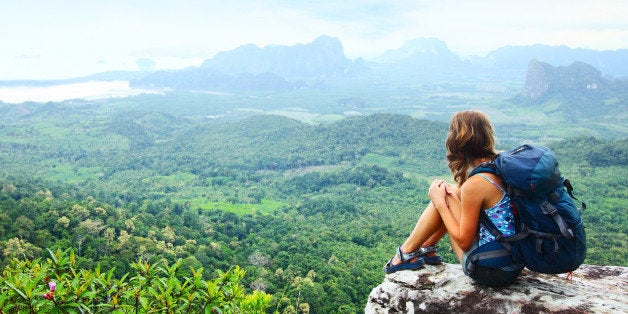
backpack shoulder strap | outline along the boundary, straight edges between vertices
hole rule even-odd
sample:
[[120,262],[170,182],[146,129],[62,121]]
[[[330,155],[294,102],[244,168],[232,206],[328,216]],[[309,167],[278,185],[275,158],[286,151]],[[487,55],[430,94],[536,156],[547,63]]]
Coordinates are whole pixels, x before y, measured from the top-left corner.
[[[497,239],[501,239],[503,236],[502,234],[490,219],[484,210],[480,210],[479,222],[486,227],[489,232]],[[469,177],[478,174],[485,173],[489,173],[498,174],[495,164],[492,162],[484,162],[479,165],[470,172]],[[484,177],[490,181],[488,178]]]
[[495,239],[499,241],[503,238],[503,235],[488,216],[488,215],[485,210],[481,209],[480,210],[479,222],[492,234]]
[[499,173],[494,163],[495,162],[485,162],[479,165],[470,172],[469,177],[479,173],[490,173],[499,175]]

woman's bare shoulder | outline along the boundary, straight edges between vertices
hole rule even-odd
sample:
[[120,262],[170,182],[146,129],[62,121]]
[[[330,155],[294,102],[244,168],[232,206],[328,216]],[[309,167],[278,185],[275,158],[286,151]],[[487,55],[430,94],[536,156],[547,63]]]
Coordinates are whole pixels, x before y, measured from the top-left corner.
[[460,188],[461,190],[466,191],[472,191],[478,188],[483,185],[483,181],[487,181],[486,180],[477,175],[476,175],[469,177],[463,184]]
[[[468,178],[465,182],[460,188],[462,194],[466,194],[485,195],[488,193],[492,192],[492,189],[486,189],[489,187],[494,186],[490,182],[481,176],[475,175]],[[497,179],[495,175],[489,174],[482,174],[494,181]],[[498,182],[501,183],[501,181]]]

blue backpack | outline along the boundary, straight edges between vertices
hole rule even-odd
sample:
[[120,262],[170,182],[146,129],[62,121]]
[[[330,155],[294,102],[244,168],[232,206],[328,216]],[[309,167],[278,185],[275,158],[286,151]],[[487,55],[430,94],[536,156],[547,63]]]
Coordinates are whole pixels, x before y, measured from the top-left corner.
[[[500,176],[506,189],[512,200],[516,223],[516,234],[504,238],[485,212],[481,210],[480,221],[496,239],[484,248],[480,247],[481,251],[475,258],[477,263],[484,266],[502,268],[514,265],[523,265],[533,271],[549,274],[555,274],[573,271],[581,265],[586,256],[585,232],[582,220],[574,202],[573,188],[570,182],[561,175],[555,155],[549,148],[527,145],[523,145],[512,150],[500,153],[494,162],[482,164],[472,171],[470,176],[482,172],[492,173]],[[582,203],[582,211],[587,206]]]

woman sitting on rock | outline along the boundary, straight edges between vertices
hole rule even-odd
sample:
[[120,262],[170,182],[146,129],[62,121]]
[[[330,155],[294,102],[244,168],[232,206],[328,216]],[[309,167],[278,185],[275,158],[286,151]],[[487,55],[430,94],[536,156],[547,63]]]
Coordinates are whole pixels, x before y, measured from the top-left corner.
[[470,170],[485,162],[492,162],[497,156],[493,128],[487,116],[480,111],[460,111],[452,117],[446,142],[448,165],[458,186],[454,186],[438,178],[431,184],[428,194],[431,201],[420,216],[412,232],[403,244],[398,248],[397,253],[384,267],[385,273],[392,273],[401,270],[411,270],[421,268],[424,263],[433,264],[441,264],[441,259],[436,253],[435,245],[447,233],[454,251],[462,265],[465,273],[477,281],[485,284],[498,286],[512,282],[518,275],[520,268],[508,271],[493,269],[479,271],[473,267],[470,257],[478,246],[493,241],[495,237],[479,223],[480,210],[484,210],[505,237],[515,233],[515,222],[511,206],[511,199],[505,191],[501,179],[495,174],[483,173],[468,177]]

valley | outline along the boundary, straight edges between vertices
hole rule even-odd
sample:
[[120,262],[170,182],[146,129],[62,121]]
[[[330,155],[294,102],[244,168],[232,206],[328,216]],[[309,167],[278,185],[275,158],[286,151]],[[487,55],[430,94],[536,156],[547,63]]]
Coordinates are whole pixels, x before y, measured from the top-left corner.
[[[297,77],[238,72],[233,67],[265,65],[271,69],[279,63],[262,61],[292,53],[295,48],[275,47],[259,62],[239,62],[238,51],[227,52],[199,67],[175,72],[107,73],[65,82],[30,82],[34,90],[20,91],[22,98],[0,98],[0,245],[2,267],[24,260],[48,259],[57,251],[72,257],[75,268],[109,271],[111,278],[142,278],[142,262],[177,267],[179,277],[213,280],[230,277],[248,293],[261,290],[269,295],[269,308],[284,313],[303,307],[314,313],[361,312],[371,289],[382,281],[384,264],[407,235],[428,202],[427,187],[434,178],[452,179],[445,162],[444,144],[451,114],[460,110],[482,110],[490,116],[496,129],[497,149],[506,150],[526,142],[548,146],[557,153],[562,173],[572,181],[577,197],[589,204],[582,217],[587,228],[587,264],[627,266],[628,194],[627,90],[623,79],[605,76],[587,64],[555,65],[527,60],[528,70],[519,62],[470,65],[448,54],[441,45],[427,41],[443,54],[435,56],[420,55],[396,62],[392,53],[382,62],[348,61],[333,39],[325,38],[333,49],[332,63],[307,68],[311,76]],[[448,264],[457,262],[445,239],[439,253]],[[3,83],[0,97],[23,87],[23,82]],[[66,88],[78,83],[80,91],[60,98],[54,88]],[[274,70],[291,76],[302,60]],[[3,289],[1,301],[20,297],[15,289]],[[511,60],[505,50],[495,51],[491,60]]]
[[[398,113],[381,112],[367,96],[360,116],[346,116],[334,100],[341,96],[328,91],[315,100],[303,101],[299,110],[277,99],[295,97],[291,95],[224,96],[190,93],[139,96],[105,100],[75,100],[57,103],[1,104],[0,160],[3,164],[0,227],[5,266],[16,253],[6,246],[12,238],[21,238],[28,259],[45,255],[45,249],[74,249],[80,267],[91,268],[97,264],[119,276],[132,270],[129,264],[139,258],[150,261],[183,259],[189,265],[225,271],[238,264],[247,272],[241,283],[247,288],[258,287],[273,295],[272,308],[286,308],[291,300],[307,303],[317,312],[359,312],[371,288],[382,280],[382,266],[413,225],[420,210],[427,205],[427,184],[436,177],[450,177],[444,162],[444,141],[447,130],[447,118],[454,110],[480,108],[495,117],[499,147],[504,150],[523,141],[546,144],[556,150],[563,173],[575,183],[576,195],[590,205],[584,216],[590,248],[585,263],[626,265],[626,206],[628,201],[625,133],[619,126],[600,124],[599,129],[615,130],[615,136],[595,136],[596,129],[565,121],[523,108],[502,109],[503,100],[481,106],[470,106],[480,100],[465,99],[463,106],[446,106],[452,96],[432,97],[433,103],[420,106],[428,119],[411,117],[403,106]],[[447,262],[456,262],[445,241],[440,252]],[[256,111],[231,110],[234,105],[244,101]],[[279,111],[301,113],[302,119],[269,113]],[[508,122],[512,115],[526,117],[531,120]]]

